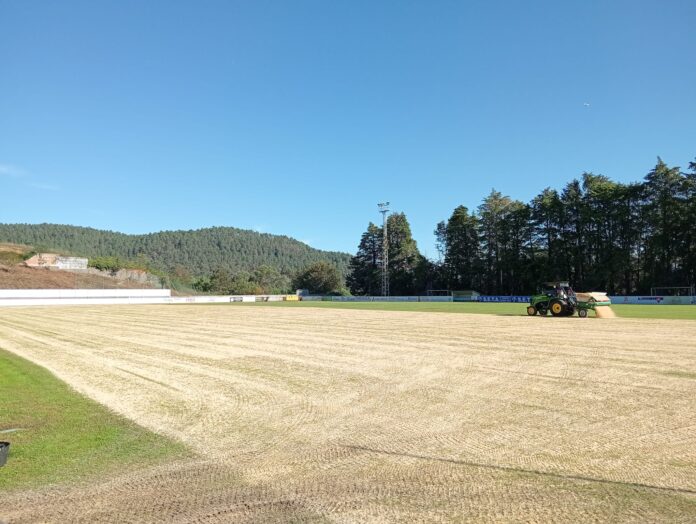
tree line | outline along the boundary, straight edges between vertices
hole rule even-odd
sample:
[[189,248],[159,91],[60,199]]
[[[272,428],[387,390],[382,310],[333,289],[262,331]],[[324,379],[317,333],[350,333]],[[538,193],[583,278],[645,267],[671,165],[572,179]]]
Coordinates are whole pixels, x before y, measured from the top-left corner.
[[188,275],[192,278],[211,276],[214,271],[221,268],[232,273],[253,272],[264,266],[268,266],[289,277],[313,263],[324,260],[334,264],[342,275],[346,274],[350,255],[338,252],[321,251],[289,237],[227,227],[217,227],[186,231],[168,231],[139,235],[132,235],[77,226],[52,224],[0,224],[0,242],[9,242],[33,246],[34,251],[50,252],[56,250],[63,254],[72,254],[100,260],[97,262],[107,269],[129,266],[173,274]]
[[[526,204],[493,190],[474,211],[459,205],[447,220],[439,222],[434,231],[439,258],[433,262],[420,254],[405,213],[394,213],[388,216],[390,295],[422,294],[433,289],[474,290],[487,294],[529,294],[543,281],[568,279],[577,290],[604,290],[612,294],[647,294],[653,286],[696,285],[696,162],[690,163],[686,173],[659,160],[641,182],[625,184],[588,172],[566,184],[560,191],[548,187]],[[233,294],[281,294],[304,288],[313,293],[381,295],[382,228],[371,222],[362,235],[355,255],[317,250],[291,238],[220,226],[194,231],[167,231],[143,235],[131,235],[74,226],[50,224],[0,224],[0,241],[32,245],[35,251],[55,251],[89,257],[94,267],[112,270],[122,267],[146,268],[172,284],[179,283],[202,292]]]
[[299,289],[308,291],[313,294],[327,295],[332,294],[346,294],[343,277],[335,264],[325,261],[318,261],[307,266],[291,276],[284,274],[271,266],[263,265],[252,271],[244,271],[234,272],[222,267],[216,268],[211,275],[192,279],[191,286],[199,292],[226,295],[250,295],[283,294],[293,293]]
[[293,292],[297,289],[309,289],[315,293],[346,293],[344,282],[351,256],[345,253],[322,251],[286,236],[268,234],[228,227],[216,227],[190,231],[166,231],[142,235],[133,235],[76,226],[52,224],[0,224],[0,241],[31,245],[33,252],[58,252],[62,254],[88,257],[90,267],[112,272],[122,269],[143,269],[158,276],[164,285],[185,292],[195,291],[203,293],[234,294],[284,294]]
[[[430,261],[421,255],[411,235],[409,224],[403,212],[390,215],[387,223],[389,255],[390,289],[392,295],[423,293],[430,289],[474,290],[487,294],[526,294],[534,292],[538,284],[545,281],[568,279],[576,289],[589,290],[601,289],[611,294],[649,294],[651,287],[694,285],[696,281],[696,162],[690,163],[687,173],[658,159],[657,163],[641,182],[625,184],[616,182],[605,176],[586,173],[566,184],[561,191],[548,187],[527,203],[512,199],[493,189],[475,211],[459,205],[448,219],[438,223],[434,231],[439,257],[438,261]],[[347,283],[352,294],[381,294],[382,228],[371,222],[361,238],[356,255],[351,260]]]

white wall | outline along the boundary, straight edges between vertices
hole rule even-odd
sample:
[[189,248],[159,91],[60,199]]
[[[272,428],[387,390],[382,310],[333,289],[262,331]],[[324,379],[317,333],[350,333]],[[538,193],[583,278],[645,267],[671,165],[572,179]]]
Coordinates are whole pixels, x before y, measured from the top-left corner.
[[219,303],[242,302],[256,302],[256,297],[252,295],[250,296],[233,296],[229,295],[221,296],[209,296],[197,296],[171,297],[166,303],[178,304],[197,303]]
[[[284,295],[265,295],[261,296],[243,295],[172,297],[170,289],[26,289],[16,290],[0,289],[0,306],[65,305],[89,304],[166,304],[247,302],[266,301],[284,301]],[[452,302],[452,296],[400,296],[384,297],[378,296],[356,297],[330,297],[306,296],[302,300],[325,300],[353,302]],[[696,297],[646,296],[611,296],[612,304],[647,304],[658,305],[681,304],[696,304]]]
[[97,297],[93,298],[51,298],[19,299],[0,299],[0,307],[27,306],[53,306],[76,305],[104,305],[127,304],[163,304],[170,303],[170,298],[158,297],[130,297],[100,298]]
[[138,304],[167,303],[171,298],[171,291],[167,289],[26,289],[14,290],[0,289],[0,306],[66,305],[89,304]]
[[0,290],[0,306],[83,305],[147,304],[221,303],[268,301],[280,301],[284,300],[285,295],[265,295],[261,296],[247,295],[204,296],[172,297],[170,289],[53,289],[9,290]]
[[88,258],[69,257],[65,257],[59,256],[56,258],[55,267],[62,269],[87,269],[88,265]]
[[117,297],[171,297],[171,290],[167,289],[0,289],[0,298],[89,298],[108,297],[112,298]]

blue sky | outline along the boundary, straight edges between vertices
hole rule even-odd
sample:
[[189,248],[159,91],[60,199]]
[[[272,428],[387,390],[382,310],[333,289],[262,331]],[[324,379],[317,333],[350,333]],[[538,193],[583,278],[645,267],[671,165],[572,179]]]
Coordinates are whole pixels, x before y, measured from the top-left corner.
[[686,166],[696,155],[696,1],[458,2],[453,1],[118,1],[0,1],[0,222],[50,222],[82,225],[133,233],[227,225],[293,236],[319,248],[353,252],[369,220],[379,221],[376,203],[386,200],[407,214],[422,251],[435,257],[432,230],[460,203],[474,209],[493,187],[525,202],[547,186],[558,187],[587,170],[623,181],[639,180],[661,156],[668,164]]

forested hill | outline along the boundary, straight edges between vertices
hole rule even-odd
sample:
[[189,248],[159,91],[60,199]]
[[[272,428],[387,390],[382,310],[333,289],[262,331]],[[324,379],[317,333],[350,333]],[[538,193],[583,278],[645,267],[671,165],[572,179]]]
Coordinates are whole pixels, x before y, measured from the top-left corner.
[[234,271],[255,269],[263,265],[269,265],[284,273],[290,274],[316,261],[327,260],[337,265],[342,274],[346,273],[350,258],[348,254],[314,249],[290,237],[261,233],[229,227],[217,227],[186,231],[167,231],[138,235],[132,235],[83,227],[52,224],[0,224],[0,241],[32,245],[36,251],[58,250],[63,253],[91,257],[116,257],[128,260],[142,260],[152,267],[169,272],[184,268],[194,275],[208,275],[214,270],[221,267]]

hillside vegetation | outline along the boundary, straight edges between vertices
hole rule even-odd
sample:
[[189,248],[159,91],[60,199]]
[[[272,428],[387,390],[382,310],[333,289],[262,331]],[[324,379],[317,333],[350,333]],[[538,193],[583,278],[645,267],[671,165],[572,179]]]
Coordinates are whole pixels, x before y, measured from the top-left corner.
[[102,275],[38,268],[31,268],[18,265],[4,265],[0,263],[0,289],[110,289],[153,288],[151,284],[129,280],[112,278],[106,273]]
[[218,227],[186,231],[168,231],[139,235],[133,235],[76,226],[51,224],[0,224],[0,242],[9,242],[34,246],[34,250],[57,250],[61,252],[89,257],[115,257],[126,260],[138,260],[150,267],[169,273],[185,271],[194,276],[210,275],[216,269],[223,268],[234,272],[254,270],[261,266],[269,266],[283,273],[291,274],[317,261],[326,260],[336,265],[342,274],[346,273],[350,256],[344,253],[320,251],[289,237],[268,234],[228,227]]
[[[0,289],[74,289],[78,288],[89,289],[144,288],[159,287],[157,280],[140,278],[136,279],[126,271],[125,274],[109,271],[97,271],[96,267],[87,272],[81,271],[68,271],[53,269],[26,267],[22,262],[36,253],[31,246],[0,242]],[[145,273],[141,270],[139,275]]]
[[30,250],[29,246],[25,246],[7,243],[0,243],[0,265],[13,265],[21,263],[27,257]]

